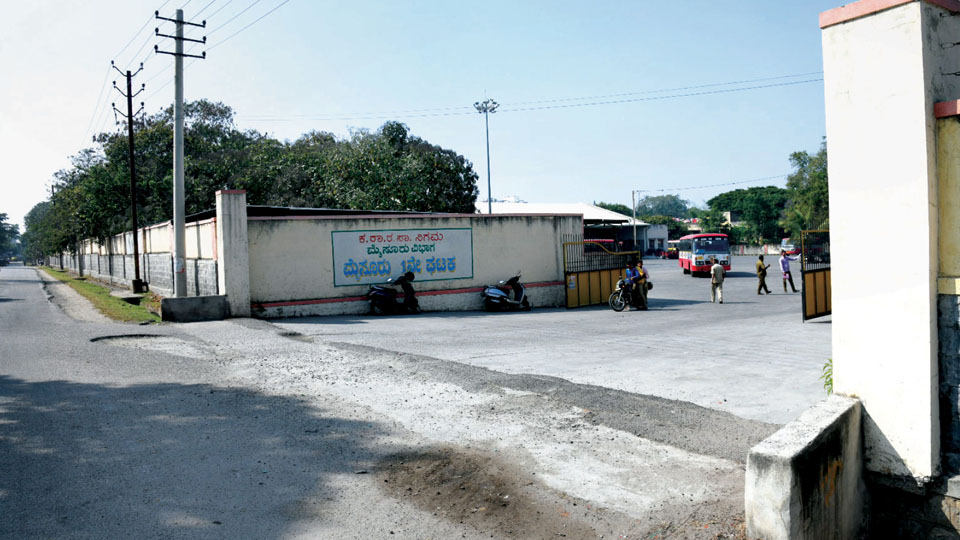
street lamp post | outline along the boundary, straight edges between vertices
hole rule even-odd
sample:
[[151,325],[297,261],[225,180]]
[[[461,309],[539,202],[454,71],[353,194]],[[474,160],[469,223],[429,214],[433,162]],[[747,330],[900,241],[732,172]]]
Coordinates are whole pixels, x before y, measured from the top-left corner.
[[483,101],[474,103],[474,106],[479,113],[483,114],[485,118],[486,138],[487,164],[488,188],[488,214],[492,214],[492,199],[491,192],[490,169],[489,129],[488,115],[491,113],[495,113],[499,105],[497,102],[492,99],[487,99]]

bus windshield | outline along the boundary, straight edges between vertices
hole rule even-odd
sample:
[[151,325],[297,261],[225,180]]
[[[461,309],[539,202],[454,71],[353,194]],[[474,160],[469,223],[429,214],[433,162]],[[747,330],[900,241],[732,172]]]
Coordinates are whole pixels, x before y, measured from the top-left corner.
[[696,253],[729,253],[729,243],[727,237],[718,236],[714,237],[705,237],[695,238],[693,250]]

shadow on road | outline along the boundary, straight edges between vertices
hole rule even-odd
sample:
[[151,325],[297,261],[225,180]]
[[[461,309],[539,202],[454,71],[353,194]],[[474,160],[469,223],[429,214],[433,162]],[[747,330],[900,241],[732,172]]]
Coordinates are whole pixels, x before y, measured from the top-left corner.
[[337,493],[330,476],[371,470],[378,456],[367,444],[381,432],[376,425],[329,416],[302,400],[210,385],[157,384],[121,387],[59,381],[32,382],[0,376],[0,515],[0,538],[245,538],[278,539],[290,533],[285,528],[298,521],[317,519]]

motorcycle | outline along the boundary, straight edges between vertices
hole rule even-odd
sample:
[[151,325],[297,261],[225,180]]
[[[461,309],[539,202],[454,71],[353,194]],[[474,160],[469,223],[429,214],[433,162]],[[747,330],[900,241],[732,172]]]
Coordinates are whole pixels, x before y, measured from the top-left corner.
[[[414,274],[409,271],[397,278],[388,279],[386,285],[371,285],[367,294],[370,304],[370,313],[375,315],[396,314],[416,314],[421,312],[418,300],[416,299],[415,292],[410,282],[414,280]],[[403,299],[398,301],[398,292],[396,287],[400,287],[403,291]]]
[[632,303],[631,288],[629,281],[626,279],[621,277],[617,283],[616,288],[610,296],[608,302],[610,306],[614,311],[619,312],[623,311],[626,307]]
[[[621,277],[617,283],[616,288],[609,298],[608,303],[613,310],[617,312],[621,312],[629,305],[634,305],[632,287],[629,281],[625,278]],[[647,281],[644,285],[648,291],[653,288],[652,282]],[[641,309],[646,309],[646,306],[642,306]]]
[[[520,270],[516,275],[505,281],[501,280],[497,285],[488,285],[484,287],[481,293],[486,310],[491,311],[516,310],[528,310],[533,309],[526,294],[525,288],[520,282]],[[511,290],[513,293],[513,299],[509,298]]]

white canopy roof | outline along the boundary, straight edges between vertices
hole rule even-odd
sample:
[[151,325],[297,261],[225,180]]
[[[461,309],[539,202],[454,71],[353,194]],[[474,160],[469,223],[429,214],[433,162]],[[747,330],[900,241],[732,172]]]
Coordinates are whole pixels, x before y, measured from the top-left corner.
[[[494,214],[582,214],[585,221],[632,224],[633,220],[631,217],[587,203],[536,203],[514,202],[492,202],[492,210]],[[481,214],[485,214],[488,210],[488,203],[478,201],[475,206]],[[646,225],[646,223],[638,219],[636,225]]]

